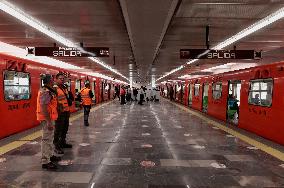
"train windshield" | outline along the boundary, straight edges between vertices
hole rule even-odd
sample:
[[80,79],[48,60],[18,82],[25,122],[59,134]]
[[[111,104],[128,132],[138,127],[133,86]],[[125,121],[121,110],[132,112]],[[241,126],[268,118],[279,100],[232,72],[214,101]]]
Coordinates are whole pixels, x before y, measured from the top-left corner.
[[4,74],[4,96],[6,101],[23,100],[25,100],[30,99],[30,95],[31,91],[30,90],[30,74],[28,73],[12,71],[5,71]]

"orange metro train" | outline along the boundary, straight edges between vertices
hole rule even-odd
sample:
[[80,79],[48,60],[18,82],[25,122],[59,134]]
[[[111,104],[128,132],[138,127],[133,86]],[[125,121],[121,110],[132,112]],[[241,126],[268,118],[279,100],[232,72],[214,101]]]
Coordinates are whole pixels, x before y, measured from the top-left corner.
[[[284,66],[284,62],[277,62],[279,63],[268,64],[250,68],[197,78],[188,79],[183,83],[181,82],[170,85],[161,85],[163,91],[168,90],[172,86],[174,100],[196,110],[203,112],[213,117],[237,126],[237,127],[248,131],[278,143],[284,145]],[[169,97],[169,91],[162,93],[165,97]]]
[[[2,88],[0,95],[1,116],[0,121],[0,139],[15,133],[20,132],[39,125],[39,123],[36,119],[36,103],[37,93],[41,85],[40,74],[48,73],[54,75],[55,75],[61,71],[68,76],[69,84],[68,90],[72,92],[75,97],[75,90],[80,91],[84,86],[84,81],[89,80],[91,85],[91,89],[96,96],[92,99],[96,104],[111,100],[114,93],[114,82],[108,81],[101,78],[94,77],[80,73],[74,72],[43,64],[7,55],[0,54],[0,68],[3,76],[0,79],[0,88]],[[74,101],[71,107],[71,112],[76,112],[79,108]]]

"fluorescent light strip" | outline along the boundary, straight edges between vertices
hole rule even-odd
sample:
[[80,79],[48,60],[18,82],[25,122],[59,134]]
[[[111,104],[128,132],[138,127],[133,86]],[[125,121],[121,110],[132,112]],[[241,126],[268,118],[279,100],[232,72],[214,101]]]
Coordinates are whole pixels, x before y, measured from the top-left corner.
[[[1,0],[0,5],[0,9],[5,12],[27,24],[32,27],[43,33],[47,35],[51,38],[66,46],[71,47],[75,47],[79,48],[81,47],[77,45],[73,42],[65,38],[54,31],[50,29],[50,28],[43,24],[39,21],[28,15],[24,12],[15,6],[8,2],[3,0]],[[88,59],[90,59],[100,65],[126,79],[126,80],[130,80],[129,79],[117,71],[97,58],[92,57]]]
[[[217,50],[222,49],[245,37],[274,22],[284,17],[284,6],[277,11],[264,18],[248,27],[236,34],[222,42],[212,48],[213,49]],[[198,59],[194,59],[189,61],[185,64],[191,64],[197,61],[198,61]],[[157,81],[169,75],[171,74],[167,74],[157,79]],[[172,74],[172,73],[176,72],[174,68],[170,73]]]
[[17,7],[6,1],[2,0],[0,3],[0,9],[5,12],[27,24],[45,34],[59,42],[69,47],[75,47],[74,43],[71,41],[66,39],[55,32],[51,30],[46,26],[39,21],[28,15],[26,13],[19,9]]
[[109,77],[99,73],[89,72],[89,70],[84,69],[80,67],[58,60],[52,58],[39,56],[26,56],[27,53],[25,49],[20,48],[6,43],[0,41],[0,53],[9,55],[24,59],[29,60],[43,64],[52,66],[64,69],[69,69],[69,70],[78,72],[84,74],[101,78],[109,80],[120,83],[126,84],[128,83],[118,80],[113,80],[113,78]]
[[168,73],[165,75],[161,77],[156,80],[157,81],[166,77],[171,74],[180,70],[185,67],[184,66],[184,65],[180,66],[179,67],[172,70]]
[[211,3],[207,2],[209,3],[195,3],[193,4],[207,5],[244,5],[247,3]]
[[222,42],[214,47],[212,48],[215,49],[221,49],[247,36],[264,27],[284,17],[284,7],[264,18],[252,25],[246,28],[235,35]]
[[86,72],[85,74],[89,74],[88,75],[102,78],[106,80],[108,80],[120,83],[125,84],[129,84],[125,82],[120,80],[112,80],[114,79],[110,77],[99,73],[90,72]]

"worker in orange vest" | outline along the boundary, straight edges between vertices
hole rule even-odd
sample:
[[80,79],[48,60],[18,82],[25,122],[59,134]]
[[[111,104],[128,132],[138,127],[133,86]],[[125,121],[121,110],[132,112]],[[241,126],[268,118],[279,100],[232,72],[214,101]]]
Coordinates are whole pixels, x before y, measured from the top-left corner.
[[53,162],[57,162],[61,160],[61,158],[53,155],[54,151],[53,145],[52,140],[53,142],[54,128],[54,121],[58,118],[57,107],[57,96],[56,91],[52,88],[53,84],[53,79],[51,75],[49,74],[42,74],[41,78],[43,82],[43,87],[40,88],[38,92],[37,101],[37,107],[36,112],[37,120],[41,122],[40,123],[42,127],[42,142],[41,146],[42,150],[42,156],[41,160],[42,164],[42,168],[50,170],[57,169],[57,165]]
[[87,80],[85,83],[85,87],[80,91],[80,95],[82,100],[82,104],[84,109],[84,124],[85,126],[89,126],[89,124],[88,119],[92,103],[92,99],[94,96],[90,88],[90,84]]
[[56,85],[54,85],[55,90],[56,89],[58,97],[58,118],[55,122],[54,142],[53,140],[53,142],[55,146],[55,150],[57,154],[64,154],[63,148],[72,148],[72,145],[66,143],[66,135],[68,131],[69,123],[70,112],[70,108],[68,104],[68,92],[64,85],[66,77],[63,73],[58,73],[56,76]]

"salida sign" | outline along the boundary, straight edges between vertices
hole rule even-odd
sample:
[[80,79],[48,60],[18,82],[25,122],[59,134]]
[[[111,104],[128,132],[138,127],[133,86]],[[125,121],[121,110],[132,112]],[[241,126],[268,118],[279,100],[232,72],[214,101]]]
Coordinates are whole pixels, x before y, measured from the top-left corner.
[[200,49],[181,49],[180,52],[180,58],[183,59],[261,59],[261,52],[257,52],[253,50],[220,50]]
[[29,53],[26,55],[44,56],[61,57],[109,57],[109,48],[105,47],[85,47],[82,49],[80,49],[72,47],[27,47],[27,52]]

